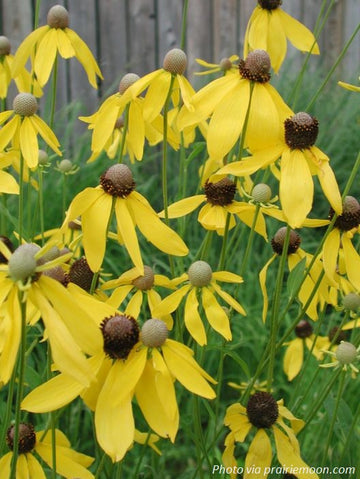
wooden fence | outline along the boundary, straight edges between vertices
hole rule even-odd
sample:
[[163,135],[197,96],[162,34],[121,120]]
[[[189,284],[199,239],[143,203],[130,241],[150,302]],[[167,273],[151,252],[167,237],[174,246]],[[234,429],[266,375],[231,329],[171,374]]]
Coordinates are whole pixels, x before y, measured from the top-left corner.
[[[101,99],[116,91],[119,79],[129,71],[142,75],[161,66],[163,57],[168,50],[179,45],[180,41],[183,0],[58,0],[41,0],[39,25],[45,24],[47,11],[56,3],[63,4],[70,12],[70,26],[85,40],[97,59],[104,76],[97,92],[89,85],[81,66],[73,59],[59,62],[59,82],[58,107],[78,99],[84,104],[84,114],[89,114],[96,110]],[[186,40],[186,50],[189,58],[188,77],[194,82],[193,71],[200,70],[194,59],[199,57],[209,61],[218,61],[223,57],[236,53],[242,56],[243,38],[248,18],[256,4],[256,0],[189,0]],[[358,0],[336,0],[319,39],[321,59],[311,59],[316,65],[325,62],[327,67],[331,66],[357,26],[360,18],[360,5]],[[32,28],[35,0],[0,0],[0,34],[6,35],[11,40],[13,53]],[[332,0],[283,0],[283,9],[313,30],[321,7],[330,4]],[[360,54],[360,35],[356,36],[337,72],[338,77],[345,80],[357,78]],[[289,55],[301,62],[302,54],[289,47]]]

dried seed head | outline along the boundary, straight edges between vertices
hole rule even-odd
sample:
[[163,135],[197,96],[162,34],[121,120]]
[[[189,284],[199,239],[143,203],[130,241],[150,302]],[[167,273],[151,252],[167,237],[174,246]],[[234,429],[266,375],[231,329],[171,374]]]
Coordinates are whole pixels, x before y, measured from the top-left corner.
[[59,5],[54,5],[49,11],[47,17],[47,21],[48,25],[52,28],[58,28],[63,29],[68,27],[69,25],[69,16],[68,12],[63,6]]
[[53,246],[37,260],[37,264],[40,265],[44,264],[60,256],[60,251],[58,247],[57,246]]
[[313,331],[313,328],[311,324],[307,321],[303,319],[304,320],[299,321],[299,322],[295,328],[295,333],[297,337],[302,338],[306,338],[312,335]]
[[[30,452],[34,449],[36,442],[36,436],[33,425],[28,423],[19,423],[18,450],[19,454],[25,454]],[[8,446],[12,451],[14,448],[15,426],[13,425],[8,428],[6,436],[6,441]]]
[[94,275],[94,272],[91,270],[85,257],[82,257],[74,262],[70,267],[69,276],[69,281],[77,285],[84,290],[88,292],[90,291]]
[[356,348],[352,343],[345,341],[341,341],[335,353],[336,358],[339,362],[340,363],[344,365],[352,363],[357,357],[358,352]]
[[139,328],[135,319],[126,315],[115,315],[115,316],[104,319],[100,325],[103,336],[104,344],[104,351],[111,359],[126,359],[133,347],[139,340]]
[[359,310],[360,306],[360,295],[356,293],[351,292],[344,296],[343,301],[343,306],[345,310],[355,311]]
[[56,266],[43,272],[43,275],[47,276],[57,281],[66,287],[69,283],[70,282],[69,275],[63,270],[61,266]]
[[187,64],[187,57],[184,51],[178,48],[174,48],[167,53],[164,58],[163,65],[163,69],[173,74],[177,74],[181,75],[185,72]]
[[268,428],[272,426],[276,421],[278,417],[279,413],[278,409],[278,405],[276,401],[271,394],[263,391],[258,391],[250,397],[246,409],[247,415],[249,420],[255,427],[260,428]]
[[328,337],[331,343],[335,337],[336,338],[334,342],[334,344],[340,344],[341,341],[346,341],[347,337],[348,336],[347,331],[339,330],[340,329],[336,326],[330,330]]
[[221,180],[215,183],[210,182],[206,181],[204,188],[206,197],[208,202],[213,205],[225,206],[226,205],[231,204],[234,198],[236,190],[236,186],[234,182],[226,177]]
[[37,245],[32,243],[28,243],[20,246],[16,249],[9,259],[8,266],[9,274],[11,278],[15,281],[21,281],[25,282],[29,278],[35,275],[35,271],[37,264],[37,260],[35,259],[35,255],[41,248]]
[[11,50],[11,45],[9,40],[6,36],[0,35],[0,56],[5,55],[9,55]]
[[277,8],[282,4],[282,0],[258,0],[258,3],[261,8],[265,9],[270,11]]
[[15,96],[13,103],[13,107],[15,114],[22,116],[31,116],[35,114],[38,108],[38,104],[35,96],[29,93],[20,93]]
[[222,60],[221,58],[219,65],[221,70],[225,72],[231,69],[233,65],[229,58],[223,58]]
[[58,167],[60,171],[60,172],[65,173],[69,172],[73,168],[73,164],[71,160],[67,159],[64,159],[59,162]]
[[253,50],[247,56],[246,60],[240,60],[239,65],[239,71],[242,77],[248,80],[260,83],[265,83],[269,81],[271,76],[270,73],[271,65],[271,61],[268,53],[264,50]]
[[135,183],[131,171],[127,165],[121,164],[115,164],[108,169],[100,178],[100,183],[105,192],[111,195],[124,198],[130,194],[135,188]]
[[[3,242],[10,251],[11,252],[15,251],[13,250],[15,249],[13,244],[9,238],[3,235],[0,235],[0,241]],[[0,264],[3,263],[8,263],[8,261],[6,257],[2,254],[0,252]]]
[[285,143],[292,149],[305,149],[309,148],[315,144],[318,134],[318,120],[305,112],[298,112],[290,118],[286,119],[284,123],[285,131]]
[[[345,196],[343,203],[343,213],[336,218],[334,226],[335,226],[342,231],[348,231],[359,226],[360,224],[360,205],[356,198],[352,196]],[[331,207],[329,214],[330,219],[334,216],[334,211]]]
[[[286,235],[287,227],[281,227],[276,233],[271,241],[271,244],[274,251],[276,253],[279,255],[282,254],[284,244]],[[289,243],[288,250],[287,254],[292,254],[296,252],[300,245],[301,241],[300,235],[293,230],[291,230],[290,233]]]
[[144,291],[149,290],[153,287],[154,283],[154,274],[152,268],[148,266],[144,265],[144,275],[136,278],[132,281],[132,284],[137,288]]
[[189,280],[192,286],[199,287],[203,287],[209,285],[211,281],[212,277],[212,270],[209,264],[204,261],[200,260],[193,263],[188,270],[188,274]]
[[49,157],[46,151],[39,149],[38,158],[38,164],[41,165],[45,166],[46,165],[49,163]]
[[168,330],[165,323],[161,320],[153,318],[146,321],[143,325],[141,329],[141,340],[144,345],[148,347],[161,347],[165,342],[168,336]]
[[125,91],[140,78],[137,74],[133,73],[126,73],[122,78],[119,84],[119,86],[118,90],[120,94],[124,94]]
[[252,196],[254,201],[258,203],[266,203],[270,201],[272,196],[272,192],[270,187],[266,184],[262,183],[259,183],[254,186],[252,190],[251,195]]

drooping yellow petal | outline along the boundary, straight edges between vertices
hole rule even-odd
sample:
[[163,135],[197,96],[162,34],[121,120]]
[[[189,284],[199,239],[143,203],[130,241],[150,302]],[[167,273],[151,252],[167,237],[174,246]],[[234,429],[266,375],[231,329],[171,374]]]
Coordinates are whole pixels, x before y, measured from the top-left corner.
[[35,456],[30,453],[31,454],[27,454],[28,467],[29,473],[30,478],[35,477],[33,478],[40,479],[46,479],[46,476],[42,467],[38,461],[35,457]]
[[0,170],[0,191],[1,193],[14,194],[19,194],[19,186],[16,181],[12,175],[2,170]]
[[287,40],[286,36],[285,31],[281,23],[281,17],[280,13],[281,9],[277,7],[277,9],[272,10],[268,17],[269,18],[267,40],[267,51],[269,54],[271,61],[271,66],[277,74],[285,58],[287,50]]
[[88,77],[89,83],[95,88],[97,88],[96,75],[103,79],[102,73],[101,72],[90,50],[84,41],[78,36],[76,32],[69,28],[65,28],[65,32],[69,39],[76,53],[76,57],[82,65],[85,70]]
[[14,287],[10,292],[6,302],[6,307],[1,327],[2,333],[3,335],[6,330],[5,343],[0,350],[0,380],[3,384],[7,384],[11,377],[15,366],[18,350],[20,345],[21,329],[21,322],[20,320],[21,316],[20,307],[17,295],[17,291]]
[[63,58],[68,59],[74,56],[75,56],[75,51],[64,29],[60,28],[59,27],[56,31],[57,42],[57,46],[59,53]]
[[[233,204],[227,206],[227,210],[233,213],[245,224],[252,229],[255,217],[256,209],[253,205],[247,203],[243,204],[235,202],[231,203]],[[254,228],[254,232],[255,231],[262,236],[267,240],[266,225],[264,217],[261,211],[259,210]]]
[[96,115],[96,118],[94,124],[94,128],[92,137],[91,150],[94,152],[98,152],[102,151],[113,132],[116,121],[118,119],[120,112],[120,99],[118,94],[114,94],[108,98],[104,101]]
[[156,247],[165,253],[177,256],[184,256],[188,254],[188,249],[181,237],[160,220],[158,216],[147,201],[140,194],[134,191],[127,198],[129,204],[137,225],[144,236]]
[[176,291],[165,298],[162,301],[155,309],[154,313],[156,317],[168,314],[176,310],[184,296],[187,294],[191,287],[192,286],[188,284],[181,287]]
[[274,426],[272,429],[274,434],[278,459],[281,465],[285,468],[291,469],[292,468],[296,469],[296,476],[300,479],[317,479],[318,475],[314,472],[311,471],[311,469],[301,458],[294,450],[294,449],[286,435],[280,431],[278,427]]
[[104,193],[103,189],[87,187],[89,188],[86,188],[75,196],[70,205],[65,219],[61,229],[67,228],[69,222],[73,220],[82,215],[84,211],[91,207]]
[[197,364],[197,368],[193,367],[194,360],[190,355],[185,359],[183,355],[179,354],[177,349],[174,345],[175,342],[169,343],[169,339],[162,347],[165,362],[171,373],[183,386],[190,391],[201,396],[212,400],[216,395],[212,388],[210,387],[203,374],[201,369]]
[[228,223],[229,230],[235,227],[236,223],[234,216],[229,213],[227,209],[219,205],[213,205],[209,203],[206,203],[199,212],[198,216],[198,220],[203,227],[208,230],[215,230],[218,235],[223,235],[226,227],[228,217],[229,215],[229,225]]
[[217,301],[214,295],[209,288],[205,287],[202,290],[202,302],[205,313],[208,320],[212,328],[220,334],[227,340],[232,340],[232,334],[230,329],[229,318],[224,310]]
[[14,139],[15,133],[19,130],[21,123],[21,117],[18,115],[14,115],[14,117],[0,129],[0,151],[5,150],[6,146],[8,145],[10,141]]
[[133,152],[136,158],[140,161],[143,156],[143,152],[145,136],[145,128],[143,114],[142,104],[136,100],[130,103],[129,112],[129,119],[127,135],[127,140],[129,147]]
[[224,420],[224,424],[230,427],[234,434],[236,441],[240,442],[244,442],[252,426],[246,414],[246,410],[240,403],[235,403],[227,408],[226,414]]
[[243,127],[250,96],[250,83],[240,81],[232,90],[228,91],[221,101],[216,107],[210,121],[209,126],[207,140],[207,145],[210,158],[215,160],[222,159],[231,149],[235,144],[239,137]]
[[222,299],[232,308],[236,311],[245,316],[246,316],[246,312],[242,306],[228,293],[221,289],[219,285],[212,283],[211,286]]
[[106,244],[106,232],[108,223],[110,219],[110,215],[112,206],[112,197],[104,192],[96,201],[92,203],[91,207],[82,213],[83,244],[86,256],[90,269],[94,272],[99,271],[105,254]]
[[103,388],[99,395],[96,406],[95,415],[95,424],[97,440],[102,448],[111,458],[113,462],[119,461],[123,458],[127,451],[133,443],[135,429],[131,403],[131,395],[126,395],[121,402],[111,400],[114,398],[108,397],[107,390]]
[[165,103],[166,98],[168,94],[171,80],[171,73],[164,70],[154,79],[152,81],[147,91],[144,102],[144,107],[143,112],[145,121],[151,123],[160,113]]
[[137,237],[133,218],[129,211],[128,206],[128,199],[117,198],[115,205],[115,210],[117,222],[117,227],[126,248],[131,259],[138,270],[140,275],[144,275],[144,269]]
[[25,37],[25,38],[18,48],[14,57],[14,61],[12,67],[12,71],[13,77],[17,77],[21,72],[22,69],[24,68],[28,58],[29,58],[34,51],[38,42],[46,35],[50,28],[47,24],[43,26],[38,28]]
[[141,379],[138,383],[135,391],[137,401],[146,420],[150,427],[158,434],[162,437],[167,437],[173,442],[174,442],[179,426],[179,414],[177,406],[175,414],[170,416],[167,407],[164,407],[164,401],[159,396],[156,381],[156,374],[150,358],[146,363]]
[[243,283],[244,280],[241,276],[231,272],[225,271],[218,271],[212,273],[212,278],[217,281],[224,282],[232,283],[236,283],[238,284]]
[[350,239],[345,232],[342,236],[342,244],[347,276],[350,281],[359,292],[360,289],[360,258],[359,254],[354,247]]
[[[168,218],[176,218],[184,216],[190,213],[195,210],[198,206],[206,200],[206,196],[202,194],[201,195],[197,195],[182,199],[168,206]],[[158,214],[160,218],[164,218],[165,216],[164,210]]]
[[337,182],[336,178],[332,169],[330,166],[328,161],[323,161],[320,167],[317,168],[317,173],[320,184],[323,191],[326,197],[334,210],[338,214],[342,214],[342,201],[341,196]]
[[8,119],[14,112],[13,110],[8,110],[6,111],[0,112],[0,125],[7,121]]
[[261,270],[259,274],[259,278],[260,286],[263,297],[262,319],[264,323],[266,320],[267,313],[268,309],[268,297],[266,285],[267,270],[270,265],[274,260],[277,256],[278,255],[273,255],[267,262]]
[[40,117],[36,115],[32,115],[30,118],[33,125],[43,139],[53,150],[56,153],[60,156],[62,156],[62,154],[58,147],[61,146],[57,138],[53,132],[49,127]]
[[155,383],[158,393],[158,395],[163,404],[163,406],[168,412],[168,416],[171,418],[176,419],[178,413],[178,409],[175,392],[174,383],[174,379],[170,374],[165,362],[162,356],[158,350],[155,347],[152,351],[152,362],[155,373]]
[[250,19],[249,24],[250,24],[247,37],[248,47],[247,55],[251,50],[257,49],[267,50],[267,38],[268,26],[270,14],[266,9],[256,7],[253,14]]
[[[147,291],[147,296],[149,308],[151,313],[151,317],[156,317],[154,313],[156,307],[161,303],[162,299],[160,295],[153,289],[151,289]],[[166,326],[169,331],[172,330],[173,326],[173,320],[171,314],[167,314],[157,318],[165,322]]]
[[120,308],[121,305],[127,296],[134,287],[131,283],[130,285],[119,286],[111,295],[107,301],[105,302],[108,304],[112,306],[117,309]]
[[291,381],[297,376],[301,369],[303,361],[303,354],[304,350],[303,341],[301,338],[296,338],[290,342],[287,347],[284,357],[284,371],[287,376],[289,381]]
[[186,77],[181,75],[177,75],[177,80],[179,84],[181,93],[181,97],[183,102],[185,106],[189,111],[193,111],[193,106],[191,103],[191,98],[194,96],[195,92],[192,86],[189,82]]
[[314,186],[309,167],[306,159],[301,150],[294,150],[286,149],[283,153],[281,161],[281,177],[279,190],[281,203],[283,211],[288,220],[289,225],[293,228],[301,227],[312,206]]
[[33,126],[30,117],[24,117],[20,127],[20,148],[23,154],[25,160],[29,168],[35,168],[38,163],[39,150],[37,136],[36,131]]
[[323,265],[325,273],[331,284],[333,286],[337,288],[338,284],[336,280],[337,264],[338,255],[340,246],[340,231],[335,227],[329,234],[325,240],[323,248]]
[[50,76],[52,68],[54,64],[57,53],[57,38],[56,29],[50,28],[48,31],[38,43],[34,63],[34,70],[38,81],[40,86],[44,86],[47,82]]
[[201,318],[198,309],[199,305],[196,294],[196,290],[194,287],[189,293],[186,299],[184,311],[184,319],[185,325],[187,329],[191,335],[200,346],[207,344],[206,332]]
[[266,478],[272,461],[272,449],[270,440],[264,429],[260,428],[256,433],[252,442],[251,443],[245,459],[245,466],[244,479],[257,479],[260,477]]
[[311,50],[311,54],[318,54],[320,53],[318,45],[312,32],[306,27],[297,20],[292,17],[283,10],[281,9],[277,9],[279,15],[281,19],[282,26],[289,41],[299,50],[304,52],[308,52]]

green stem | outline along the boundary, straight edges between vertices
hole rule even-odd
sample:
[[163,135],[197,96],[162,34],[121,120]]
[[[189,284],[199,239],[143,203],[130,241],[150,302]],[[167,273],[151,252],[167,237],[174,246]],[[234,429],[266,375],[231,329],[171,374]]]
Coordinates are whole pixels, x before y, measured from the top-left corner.
[[139,474],[143,458],[144,458],[148,443],[150,439],[151,431],[149,431],[146,438],[145,443],[144,442],[142,449],[141,447],[141,452],[138,458],[137,457],[137,462],[135,470],[133,474],[133,478],[136,479],[141,476]]
[[26,336],[26,303],[21,292],[19,292],[18,297],[21,313],[21,332],[20,347],[18,353],[18,372],[17,381],[18,385],[16,398],[14,430],[13,453],[11,460],[11,464],[10,479],[16,479],[16,468],[19,451],[18,452],[19,444],[19,428],[21,416],[21,403],[23,396],[25,373]]
[[23,233],[24,213],[24,196],[25,192],[24,183],[24,160],[23,156],[20,151],[20,160],[19,183],[19,212],[18,223],[19,245],[21,245],[23,237]]
[[124,116],[123,134],[122,135],[119,153],[118,163],[122,163],[125,148],[126,138],[128,130],[129,118],[129,113],[130,103],[128,103],[125,108],[123,116]]
[[[49,416],[50,427],[51,439],[51,458],[52,456],[51,473],[52,479],[56,479],[57,476],[56,471],[56,436],[55,417],[55,413],[50,411]],[[50,380],[52,376],[51,366],[52,364],[52,357],[51,350],[49,342],[47,345],[47,367],[46,372],[47,380]]]
[[8,428],[11,419],[12,411],[12,407],[15,387],[16,375],[16,370],[14,370],[10,380],[7,397],[6,408],[5,416],[3,420],[3,425],[1,430],[0,443],[0,457],[2,457],[4,453],[6,438],[6,432]]
[[325,447],[323,453],[322,459],[320,464],[325,466],[325,463],[330,445],[332,437],[335,424],[337,418],[337,414],[342,396],[343,394],[346,371],[342,371],[340,376],[340,380],[334,409],[329,429],[328,428],[328,433]]
[[44,245],[45,241],[44,233],[45,231],[44,216],[44,197],[43,176],[43,167],[39,165],[38,170],[38,176],[39,188],[38,192],[39,204],[39,210],[41,238],[42,245]]
[[[58,58],[56,55],[54,63],[52,79],[51,96],[51,107],[49,125],[49,127],[53,130],[56,105],[57,82],[58,61]],[[47,149],[49,149],[49,146],[47,146]]]
[[186,26],[187,20],[188,4],[188,0],[184,0],[183,7],[182,19],[181,36],[180,47],[183,51],[185,49],[186,39]]
[[273,302],[270,319],[270,340],[269,342],[270,346],[269,363],[267,383],[267,390],[270,392],[272,388],[274,368],[276,348],[276,339],[278,331],[279,320],[278,320],[281,296],[286,261],[288,254],[288,249],[290,238],[290,234],[291,230],[288,224],[284,241],[279,267],[277,273]]
[[255,228],[258,217],[260,210],[260,204],[256,204],[255,214],[254,215],[251,227],[251,229],[247,243],[242,263],[240,270],[240,275],[241,277],[244,273],[246,269],[248,260],[252,249],[253,241],[255,234]]
[[66,215],[67,197],[67,179],[68,181],[67,175],[63,173],[62,176],[62,219],[64,219]]

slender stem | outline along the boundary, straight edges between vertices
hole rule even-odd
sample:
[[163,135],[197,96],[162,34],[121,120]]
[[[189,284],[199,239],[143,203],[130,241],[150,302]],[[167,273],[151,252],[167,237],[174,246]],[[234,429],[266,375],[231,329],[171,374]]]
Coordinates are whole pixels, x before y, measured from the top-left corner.
[[145,443],[144,442],[142,449],[141,447],[141,452],[138,457],[136,467],[133,474],[133,478],[136,479],[139,477],[140,468],[142,463],[143,458],[144,458],[148,443],[150,439],[151,433],[151,431],[149,431],[146,438]]
[[163,119],[163,143],[162,166],[162,177],[163,199],[163,204],[165,217],[165,221],[167,225],[169,224],[168,209],[168,194],[167,175],[168,143],[167,145],[168,127],[168,114],[173,86],[175,79],[175,75],[172,75],[170,84],[167,96],[165,102],[164,106]]
[[39,207],[40,224],[41,240],[43,246],[45,242],[44,231],[45,233],[44,216],[44,202],[43,171],[43,167],[39,166],[37,171],[38,173],[39,191],[38,189]]
[[9,425],[11,417],[12,411],[13,400],[15,387],[16,375],[16,370],[14,369],[9,385],[6,405],[6,409],[5,416],[3,420],[3,424],[1,432],[0,441],[0,458],[4,453],[6,435],[6,431]]
[[26,336],[26,303],[23,297],[23,293],[19,292],[18,299],[20,305],[21,317],[21,334],[20,347],[18,353],[18,374],[17,381],[18,385],[16,398],[15,417],[14,429],[13,452],[11,463],[10,479],[16,479],[16,468],[19,451],[18,452],[19,440],[19,430],[21,415],[21,403],[23,396],[25,373]]
[[184,0],[183,7],[182,21],[181,34],[180,48],[184,50],[186,45],[186,25],[187,21],[188,3],[189,3],[188,0]]
[[23,237],[23,233],[24,213],[24,195],[25,191],[24,184],[24,159],[22,154],[20,151],[20,160],[19,183],[19,202],[18,223],[19,245],[21,245]]
[[[52,79],[51,96],[51,107],[49,125],[52,130],[54,125],[54,120],[56,105],[57,82],[58,61],[58,58],[56,55],[54,63]],[[47,149],[49,149],[49,146],[47,146]]]
[[125,148],[126,138],[128,131],[129,117],[129,113],[130,103],[128,103],[125,108],[124,113],[124,120],[123,131],[119,152],[118,163],[122,163]]
[[38,28],[39,22],[39,14],[40,10],[41,0],[36,0],[35,6],[34,19],[34,30]]
[[252,249],[253,241],[255,233],[255,228],[258,217],[260,210],[260,204],[256,204],[255,214],[254,215],[249,236],[246,247],[242,263],[240,270],[240,275],[243,275],[246,269],[248,260]]
[[324,465],[326,460],[331,441],[335,424],[337,418],[337,414],[342,396],[343,394],[346,371],[342,371],[340,376],[340,380],[334,409],[332,415],[330,426],[328,432],[325,448],[324,447],[321,463],[321,465]]
[[66,174],[64,172],[62,175],[62,219],[64,219],[66,215],[67,196],[67,183],[68,179]]

